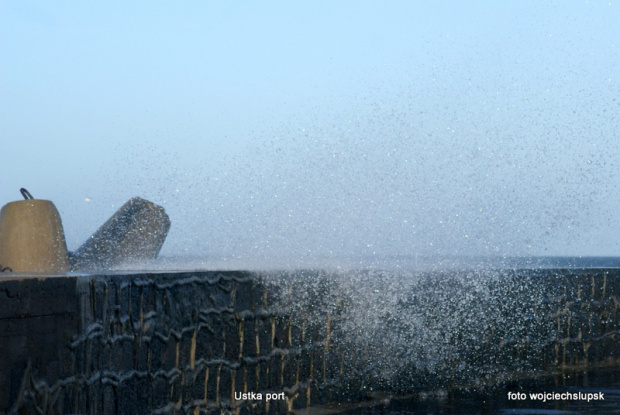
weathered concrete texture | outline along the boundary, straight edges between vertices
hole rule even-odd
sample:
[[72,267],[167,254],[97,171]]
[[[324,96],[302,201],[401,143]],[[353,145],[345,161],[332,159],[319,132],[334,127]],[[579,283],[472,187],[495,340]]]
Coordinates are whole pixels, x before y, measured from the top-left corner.
[[8,278],[0,277],[0,353],[0,413],[5,413],[14,403],[24,400],[30,387],[27,381],[31,378],[50,384],[73,375],[72,353],[69,346],[74,335],[80,331],[79,316],[80,307],[77,296],[75,277]]
[[569,278],[558,279],[557,283],[562,289],[561,295],[563,300],[555,310],[556,339],[552,353],[553,364],[563,367],[573,367],[591,364],[612,365],[620,363],[620,275],[617,270],[609,272],[596,270],[586,270],[578,273],[574,272],[567,273]]
[[[290,409],[323,403],[362,399],[368,391],[387,387],[400,391],[422,386],[419,379],[429,380],[429,376],[420,376],[414,360],[403,366],[390,383],[374,370],[380,350],[358,345],[354,336],[344,330],[348,299],[341,296],[337,282],[327,273],[297,273],[296,278],[316,278],[320,282],[304,288],[303,300],[291,299],[283,284],[265,282],[256,274],[241,272],[198,272],[153,274],[78,276],[12,279],[0,278],[0,332],[3,337],[0,350],[0,414],[11,413],[149,414],[154,413],[220,414],[223,408],[238,409],[238,413],[283,413]],[[620,366],[620,321],[620,272],[616,270],[576,270],[520,274],[517,270],[502,276],[516,287],[540,286],[543,296],[530,296],[525,292],[505,292],[506,283],[493,288],[499,297],[516,297],[499,311],[504,314],[524,312],[531,320],[516,337],[501,327],[481,326],[474,346],[464,337],[462,348],[455,351],[454,358],[485,375],[531,368],[550,372],[578,366]],[[285,399],[269,402],[235,400],[234,392],[284,392]],[[450,369],[432,378],[447,385],[464,381]],[[402,321],[386,322],[386,332],[402,330]],[[401,304],[404,313],[419,304],[413,295],[410,303]],[[532,348],[530,339],[542,336],[542,347]],[[398,333],[402,338],[415,340],[416,333]]]
[[[310,398],[312,390],[325,389],[325,382],[317,382],[326,356],[314,356],[315,349],[324,349],[324,341],[314,342],[322,335],[309,331],[294,341],[290,336],[293,329],[288,318],[270,307],[268,293],[257,279],[250,274],[238,272],[204,272],[198,273],[78,276],[41,280],[2,281],[3,289],[14,298],[15,284],[28,284],[19,294],[29,302],[23,305],[9,305],[3,323],[9,342],[2,359],[12,382],[3,385],[0,395],[9,397],[2,402],[0,413],[78,413],[101,414],[132,413],[218,413],[223,408],[243,407],[244,411],[282,413],[292,406],[294,398],[302,391]],[[286,392],[287,399],[270,402],[260,401],[253,410],[247,402],[234,400],[234,391]],[[52,320],[35,322],[36,331],[25,318],[43,306]],[[61,282],[72,286],[57,286]],[[22,348],[26,341],[31,347]],[[57,284],[47,287],[51,280]]]
[[68,253],[61,219],[58,211],[52,202],[45,200],[30,199],[8,203],[0,211],[0,268],[7,267],[16,272],[37,272],[46,273],[65,272],[69,270]]
[[163,207],[141,198],[135,197],[127,202],[74,252],[70,255],[71,271],[90,271],[110,269],[127,262],[151,260],[156,258],[166,238],[171,224],[170,220]]

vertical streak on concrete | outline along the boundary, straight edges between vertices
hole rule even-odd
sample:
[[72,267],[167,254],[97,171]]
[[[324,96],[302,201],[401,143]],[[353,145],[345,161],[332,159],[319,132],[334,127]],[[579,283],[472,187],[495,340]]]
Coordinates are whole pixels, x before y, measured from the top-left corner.
[[256,360],[257,362],[255,368],[255,389],[260,391],[260,371],[261,363],[259,359],[260,357],[260,350],[259,327],[259,322],[258,318],[255,318],[254,323],[255,340],[256,356]]
[[179,397],[177,402],[177,406],[181,408],[183,401],[183,394],[185,387],[185,370],[181,370],[181,379],[179,387],[177,392]]
[[103,283],[103,290],[104,290],[102,310],[102,318],[101,320],[105,331],[105,327],[107,327],[108,323],[108,305],[107,307],[108,301],[108,285],[104,280]]
[[287,348],[291,348],[292,346],[292,327],[293,323],[292,320],[292,316],[289,316],[288,320],[287,335]]
[[141,335],[144,333],[144,309],[143,305],[144,299],[144,287],[142,286],[140,287],[139,304],[139,309],[140,307],[139,314],[139,324]]
[[590,346],[590,342],[583,342],[584,360],[583,364],[584,363],[587,366],[589,363],[588,353]]
[[566,361],[567,353],[567,349],[568,337],[564,339],[563,338],[562,344],[563,348],[562,361],[562,365],[564,369],[564,365],[565,367],[567,363]]
[[238,359],[241,360],[243,356],[244,335],[244,318],[240,317],[238,322],[237,325],[239,341],[239,350]]
[[204,397],[203,397],[205,408],[208,408],[208,391],[209,371],[209,366],[206,366],[205,370],[204,385]]
[[90,280],[90,302],[93,321],[97,319],[96,292],[96,282],[94,278]]
[[229,369],[231,373],[231,383],[230,396],[230,400],[231,406],[233,406],[235,401],[235,396],[234,398],[236,383],[236,371],[233,369]]
[[195,364],[196,346],[198,330],[198,326],[197,323],[194,329],[191,341],[190,350],[190,367],[193,371],[195,368]]
[[225,358],[226,354],[227,346],[226,348],[227,342],[227,331],[228,330],[224,329],[222,331],[222,358]]
[[248,392],[247,371],[247,365],[244,364],[243,367],[243,393],[247,393]]
[[220,401],[220,385],[221,373],[222,365],[220,362],[218,365],[216,379],[216,402],[215,400],[216,405],[219,405]]
[[230,307],[234,309],[235,308],[236,300],[236,295],[239,284],[235,281],[232,281],[232,286],[230,292]]

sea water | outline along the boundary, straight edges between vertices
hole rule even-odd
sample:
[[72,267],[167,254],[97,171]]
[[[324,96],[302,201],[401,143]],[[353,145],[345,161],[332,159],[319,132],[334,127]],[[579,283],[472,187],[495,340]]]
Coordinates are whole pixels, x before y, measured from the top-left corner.
[[[620,413],[620,372],[617,368],[559,374],[538,379],[511,382],[496,386],[487,391],[473,390],[459,390],[443,393],[432,393],[422,392],[406,398],[389,397],[379,400],[372,406],[367,405],[339,412],[348,415],[393,415],[438,414],[464,415],[473,414],[518,414],[522,415],[599,414],[603,415]],[[555,398],[561,398],[542,401],[540,395]],[[592,397],[602,395],[603,400]]]

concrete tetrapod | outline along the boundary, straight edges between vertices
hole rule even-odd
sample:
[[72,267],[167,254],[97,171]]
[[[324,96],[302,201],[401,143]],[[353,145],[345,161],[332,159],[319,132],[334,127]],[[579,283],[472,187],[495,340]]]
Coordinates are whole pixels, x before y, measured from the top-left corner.
[[132,261],[152,260],[156,258],[165,240],[170,227],[170,219],[162,207],[139,197],[134,197],[127,202],[90,237],[83,245],[70,255],[71,270],[95,270],[108,269]]
[[0,211],[0,260],[1,268],[17,272],[27,272],[48,273],[65,272],[69,270],[68,254],[63,227],[58,211],[52,202],[47,200],[32,199],[29,193],[25,191],[30,198],[22,201],[11,202],[5,205]]

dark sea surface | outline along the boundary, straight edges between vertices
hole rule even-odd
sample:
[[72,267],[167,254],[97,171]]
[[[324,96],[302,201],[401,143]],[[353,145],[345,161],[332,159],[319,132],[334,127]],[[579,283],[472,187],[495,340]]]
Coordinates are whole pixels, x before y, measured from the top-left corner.
[[317,269],[337,270],[354,269],[372,269],[418,271],[445,271],[459,269],[541,269],[592,268],[620,268],[620,257],[566,256],[495,257],[481,256],[430,256],[404,255],[382,256],[377,255],[360,257],[322,257],[302,258],[268,257],[263,258],[207,256],[194,257],[182,256],[163,256],[154,261],[125,264],[116,270],[121,271],[152,270],[156,271],[225,270],[267,271],[274,270]]
[[[564,414],[620,414],[620,369],[600,369],[587,372],[573,372],[534,380],[516,381],[495,387],[487,391],[465,390],[450,392],[421,393],[405,398],[388,398],[378,399],[379,404],[346,410],[340,413],[348,415],[383,415],[448,414],[452,415],[483,414],[557,415]],[[568,392],[573,394],[581,392],[582,396],[602,394],[604,400],[559,400],[543,402],[531,399],[530,395],[544,392]],[[512,392],[525,394],[525,400],[510,400],[507,395]]]

